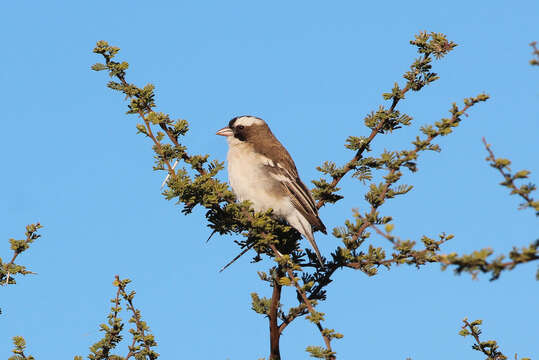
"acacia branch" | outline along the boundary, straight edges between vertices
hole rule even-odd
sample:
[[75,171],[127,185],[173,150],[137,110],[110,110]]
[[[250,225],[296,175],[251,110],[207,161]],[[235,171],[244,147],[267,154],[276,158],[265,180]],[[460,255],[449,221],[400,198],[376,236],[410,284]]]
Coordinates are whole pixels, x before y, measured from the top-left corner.
[[139,353],[138,354],[135,345],[138,342],[142,344],[144,348],[142,355],[147,357],[151,360],[157,359],[158,355],[150,347],[157,345],[152,335],[146,335],[145,330],[148,329],[146,323],[142,321],[140,311],[135,308],[133,302],[134,292],[127,294],[125,286],[126,283],[120,279],[116,274],[115,278],[118,289],[122,297],[127,302],[127,309],[133,313],[132,317],[130,321],[135,322],[136,330],[132,331],[133,338],[133,342],[129,352],[124,360],[128,359],[132,356],[137,357]]
[[[121,289],[118,285],[118,287],[115,298],[113,300],[114,306],[112,310],[112,318],[109,314],[109,324],[112,325],[113,329],[107,332],[104,338],[102,349],[102,355],[104,359],[108,359],[111,350],[115,348],[116,344],[121,341],[121,337],[120,333],[123,328],[123,324],[121,322],[118,318],[119,311],[121,310],[120,305],[120,299]],[[131,351],[131,349],[125,359],[129,358]],[[135,339],[133,339],[133,343],[131,347],[135,346],[134,345]],[[116,282],[120,279],[116,276]]]
[[[394,164],[388,164],[385,166],[391,166],[388,173],[385,177],[385,182],[377,201],[371,202],[371,211],[363,217],[364,221],[358,232],[353,236],[352,240],[355,241],[362,236],[365,230],[374,224],[369,219],[374,218],[379,207],[385,202],[388,191],[393,184],[400,178],[400,173],[398,170],[402,166],[416,159],[419,152],[429,148],[432,142],[436,137],[446,135],[445,131],[457,125],[461,120],[462,114],[467,116],[466,111],[480,101],[485,101],[489,97],[486,95],[480,95],[475,98],[465,99],[465,106],[459,110],[454,104],[451,111],[452,117],[439,125],[438,131],[430,130],[424,130],[429,134],[425,140],[416,140],[414,149],[407,151],[402,151],[399,157]],[[415,170],[415,164],[408,165]]]
[[[487,356],[486,360],[505,360],[509,358],[503,354],[499,348],[498,344],[495,340],[481,341],[479,336],[482,332],[479,326],[482,324],[482,320],[477,320],[470,322],[466,318],[462,320],[464,324],[458,334],[464,337],[470,336],[474,339],[474,343],[471,348],[482,353]],[[532,360],[529,358],[521,358],[521,360]],[[518,360],[517,354],[515,354],[515,360]]]
[[[161,144],[152,133],[151,126],[149,121],[142,110],[143,109],[139,109],[138,114],[140,118],[144,121],[147,131],[147,135],[151,138],[158,150],[158,154],[162,156],[162,160],[166,165],[170,176],[175,176],[175,172],[168,159],[164,158]],[[177,147],[181,146],[176,136],[175,136],[165,122],[160,122],[159,125],[162,130],[164,130],[171,142]],[[125,71],[115,72],[114,75],[121,83],[125,88],[133,88],[134,86],[128,83],[125,78]],[[112,61],[112,55],[105,53],[100,53],[104,56],[107,67],[118,64]],[[144,111],[148,114],[155,112],[150,104],[144,102]],[[185,151],[181,155],[182,160],[188,163],[193,159]],[[125,92],[127,99],[135,97],[140,99],[139,95]],[[202,167],[198,166],[196,169],[200,175],[204,175],[206,173]]]
[[339,169],[329,165],[325,168],[318,168],[323,172],[329,173],[333,179],[329,185],[324,181],[315,184],[326,198],[322,197],[316,204],[319,209],[328,201],[335,202],[343,196],[332,194],[337,190],[336,186],[343,177],[351,170],[356,169],[364,151],[369,150],[369,145],[378,133],[390,132],[410,123],[411,119],[408,115],[400,115],[395,109],[399,102],[409,90],[418,91],[439,78],[436,73],[431,72],[432,66],[432,56],[437,59],[442,58],[454,48],[456,44],[446,39],[444,34],[421,32],[409,43],[417,47],[418,53],[423,55],[420,59],[416,59],[410,67],[410,71],[406,72],[403,76],[407,81],[405,87],[401,90],[396,82],[391,93],[384,93],[383,97],[387,100],[392,99],[392,104],[387,111],[382,107],[375,113],[365,118],[365,123],[371,130],[369,137],[361,139],[349,136],[349,144],[348,148],[356,150],[354,157],[343,168]]
[[[342,170],[342,174],[335,176],[330,184],[330,189],[335,189],[337,185],[347,173],[354,169],[355,165],[362,157],[363,152],[368,149],[370,144],[377,134],[379,134],[385,123],[385,120],[382,120],[371,132],[367,139],[357,151],[354,157],[346,164]],[[410,89],[408,85],[403,89],[401,91],[401,97],[394,97],[392,104],[388,112],[391,113],[394,111],[397,105],[406,92]],[[326,200],[322,199],[316,203],[316,206],[319,210],[326,202]]]
[[[39,223],[31,224],[27,225],[25,233],[26,238],[24,240],[20,240],[10,239],[9,241],[12,249],[14,253],[9,263],[3,265],[0,258],[0,285],[8,285],[12,275],[20,274],[24,275],[31,274],[36,274],[28,270],[26,270],[24,266],[19,266],[14,263],[16,259],[20,254],[28,249],[31,243],[32,243],[37,239],[42,236],[36,233],[38,229],[42,228],[41,224]],[[12,267],[16,267],[13,271]]]
[[537,217],[539,214],[539,201],[535,201],[533,197],[530,196],[531,192],[535,190],[535,185],[533,184],[524,185],[520,187],[516,186],[515,180],[520,179],[524,179],[528,177],[529,171],[525,170],[520,171],[513,175],[510,171],[509,166],[511,162],[509,160],[505,159],[496,158],[490,146],[483,136],[482,141],[489,155],[485,160],[490,161],[491,167],[496,168],[505,180],[500,184],[510,189],[511,189],[511,194],[516,194],[526,201],[521,206],[521,208],[529,207],[535,209]]

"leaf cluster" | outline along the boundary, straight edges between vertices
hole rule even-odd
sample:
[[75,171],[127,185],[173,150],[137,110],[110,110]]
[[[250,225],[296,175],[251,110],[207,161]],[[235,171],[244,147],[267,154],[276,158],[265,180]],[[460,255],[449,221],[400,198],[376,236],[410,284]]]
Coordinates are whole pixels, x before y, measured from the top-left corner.
[[539,50],[536,45],[538,44],[534,41],[535,42],[530,43],[530,47],[531,46],[533,51],[532,52],[533,57],[532,58],[530,61],[530,64],[534,66],[539,66]]
[[[458,334],[464,337],[470,336],[474,339],[474,343],[471,348],[480,352],[487,356],[486,360],[504,360],[509,359],[501,351],[496,341],[494,340],[481,341],[479,336],[482,332],[479,326],[482,325],[482,320],[476,320],[471,322],[470,323],[466,317],[463,321],[464,324]],[[522,358],[519,360],[532,360],[529,358]],[[515,360],[517,359],[517,355],[515,353]]]
[[[517,265],[537,260],[539,259],[539,240],[534,241],[531,245],[523,247],[520,251],[516,246],[509,253],[507,257],[512,261],[505,261],[506,255],[499,255],[492,260],[488,259],[495,253],[491,248],[485,248],[480,250],[474,251],[470,254],[459,255],[455,253],[445,254],[440,256],[439,261],[442,265],[443,270],[450,266],[455,266],[455,273],[460,274],[464,272],[469,272],[475,279],[479,272],[492,274],[490,280],[497,280],[500,276],[502,272],[514,269]],[[536,279],[539,280],[539,269],[536,275]]]
[[35,358],[34,357],[30,355],[26,355],[24,352],[26,348],[26,342],[24,338],[20,336],[14,336],[13,339],[14,349],[11,351],[15,354],[8,359],[9,360],[35,360]]
[[10,247],[13,252],[12,258],[9,262],[5,262],[0,258],[0,285],[16,284],[15,276],[20,275],[34,274],[24,266],[16,264],[15,263],[16,258],[22,253],[29,249],[30,244],[42,236],[36,232],[43,227],[39,223],[31,224],[26,226],[25,239],[17,240],[13,238],[9,239]]

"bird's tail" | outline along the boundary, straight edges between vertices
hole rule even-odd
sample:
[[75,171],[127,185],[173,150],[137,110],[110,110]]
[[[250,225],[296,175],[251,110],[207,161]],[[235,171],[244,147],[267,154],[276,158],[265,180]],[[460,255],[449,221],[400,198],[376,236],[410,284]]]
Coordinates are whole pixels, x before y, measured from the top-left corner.
[[307,238],[314,250],[318,260],[323,269],[324,268],[324,264],[319,250],[316,242],[312,233],[312,230],[311,232],[307,231],[306,234],[304,234]]
[[301,214],[297,213],[292,216],[288,217],[287,220],[291,226],[298,230],[301,234],[307,238],[315,252],[319,262],[323,269],[324,264],[319,250],[314,238],[313,230],[311,225]]

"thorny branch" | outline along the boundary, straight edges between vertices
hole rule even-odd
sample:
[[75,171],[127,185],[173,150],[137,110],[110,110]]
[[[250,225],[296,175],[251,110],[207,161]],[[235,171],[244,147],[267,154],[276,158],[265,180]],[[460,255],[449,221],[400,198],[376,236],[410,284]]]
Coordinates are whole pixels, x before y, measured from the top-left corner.
[[[342,170],[342,174],[335,176],[330,184],[330,189],[335,189],[338,184],[343,177],[348,173],[355,168],[355,165],[362,157],[363,152],[368,149],[370,144],[377,134],[381,133],[381,130],[384,126],[386,120],[382,120],[375,129],[372,130],[369,136],[365,142],[363,142],[361,146],[357,151],[354,157],[346,164]],[[408,91],[410,89],[408,85],[404,88],[400,92],[401,97],[394,97],[391,105],[388,111],[391,114],[395,109],[400,100],[404,98],[404,96]],[[321,199],[315,204],[319,210],[328,200]],[[425,59],[427,56],[425,54]]]
[[[425,237],[421,240],[430,244],[424,249],[419,251],[408,248],[405,252],[398,251],[392,255],[392,258],[373,262],[378,266],[382,265],[387,266],[393,264],[398,264],[409,263],[418,266],[427,263],[441,263],[443,271],[450,266],[456,266],[455,271],[458,274],[465,272],[469,272],[475,280],[479,272],[487,273],[491,273],[491,281],[499,278],[501,272],[514,269],[517,265],[537,260],[539,259],[539,239],[521,250],[514,248],[507,256],[512,261],[503,261],[506,256],[500,255],[491,261],[487,260],[489,256],[493,254],[493,250],[488,248],[476,251],[468,255],[457,255],[456,253],[446,254],[437,254],[440,245],[453,238],[453,235],[440,234],[440,241],[433,242],[428,238]],[[387,239],[394,244],[394,248],[398,249],[406,242],[372,225],[371,227],[380,235]],[[360,269],[367,263],[359,263],[354,266]],[[539,280],[539,271],[536,278]]]
[[[487,356],[486,360],[505,360],[509,358],[503,354],[499,348],[498,344],[495,340],[481,341],[479,336],[482,332],[478,325],[482,325],[482,320],[476,320],[471,322],[470,323],[466,317],[463,321],[464,324],[458,334],[464,337],[470,336],[474,339],[474,343],[472,346],[473,349],[482,353]],[[532,360],[529,358],[521,358],[521,360]],[[517,354],[515,354],[514,359],[518,360]]]
[[512,163],[508,159],[496,158],[491,148],[491,145],[487,143],[486,139],[483,136],[482,141],[489,155],[486,160],[490,162],[491,167],[496,168],[505,180],[500,184],[510,189],[511,189],[511,195],[516,194],[526,201],[521,205],[521,209],[528,207],[535,209],[536,213],[536,216],[539,216],[539,201],[535,201],[530,195],[537,187],[533,184],[526,184],[519,187],[515,185],[515,180],[528,178],[530,172],[526,170],[518,171],[514,176],[510,171],[509,165]]
[[[153,134],[150,121],[147,116],[150,114],[156,114],[151,105],[153,104],[143,103],[143,107],[137,110],[136,112],[143,121],[144,122],[147,136],[152,140],[157,150],[156,152],[160,155],[168,170],[169,175],[172,177],[176,175],[170,162],[164,155],[161,143]],[[171,121],[164,117],[158,123],[159,127],[164,131],[171,142],[178,148],[183,148],[178,140],[178,136],[174,135],[173,131],[166,123]],[[128,83],[125,78],[125,73],[122,71],[118,71],[110,75],[115,76],[125,88],[138,89],[133,85]],[[119,49],[117,48],[113,48],[113,52],[108,54],[105,52],[99,52],[104,56],[107,67],[111,65],[122,65],[125,63],[119,64],[113,61],[112,58]],[[192,163],[193,159],[184,149],[181,155],[181,159],[188,163]],[[206,172],[201,166],[195,167],[200,175],[204,175]],[[126,98],[130,99],[136,97],[136,92],[126,93]]]
[[370,145],[377,134],[389,132],[410,124],[411,118],[405,114],[401,114],[395,110],[396,106],[409,90],[418,91],[438,79],[437,73],[431,72],[432,57],[438,59],[442,58],[455,48],[456,44],[448,40],[444,34],[421,32],[409,43],[417,48],[418,53],[423,55],[420,59],[416,59],[407,72],[402,76],[408,81],[402,90],[396,83],[391,93],[383,93],[384,100],[393,100],[388,110],[381,106],[378,111],[373,113],[365,118],[365,125],[371,129],[370,135],[366,138],[348,137],[346,148],[356,150],[354,157],[341,168],[336,168],[334,164],[325,163],[319,170],[331,176],[333,180],[328,184],[325,180],[315,181],[316,189],[315,193],[319,198],[316,207],[321,208],[325,203],[337,201],[343,197],[333,193],[338,190],[336,186],[344,176],[352,170],[357,170],[358,166],[361,167],[360,161],[365,151],[370,151]]
[[[429,147],[432,141],[437,137],[444,134],[441,130],[435,132],[431,132],[425,140],[417,140],[416,143],[416,147],[412,150],[403,152],[401,157],[396,164],[391,164],[392,168],[389,169],[388,175],[385,176],[385,182],[383,186],[383,189],[379,197],[378,201],[371,203],[371,212],[364,217],[364,222],[354,239],[355,240],[360,237],[367,228],[373,225],[373,223],[370,219],[376,218],[377,209],[385,202],[388,191],[392,185],[399,179],[402,174],[396,169],[399,167],[417,159],[418,152]],[[461,121],[460,116],[465,115],[467,116],[466,111],[471,107],[480,101],[485,101],[489,97],[485,95],[473,99],[473,98],[465,100],[466,105],[460,110],[454,106],[452,110],[453,116],[443,125],[449,128],[454,126]]]
[[[150,348],[157,345],[154,339],[153,335],[146,335],[145,331],[149,329],[145,322],[141,319],[140,311],[135,308],[133,304],[133,299],[135,294],[134,290],[127,294],[126,289],[127,282],[125,280],[121,280],[117,274],[115,277],[115,284],[118,288],[119,293],[127,304],[127,308],[132,314],[130,322],[135,322],[136,330],[132,330],[130,331],[133,336],[132,344],[129,348],[129,352],[124,360],[128,359],[132,356],[138,358],[140,354],[147,356],[151,360],[157,359],[158,355]],[[138,341],[145,348],[141,352],[139,346],[135,346]]]
[[[100,331],[104,332],[104,336],[90,347],[90,354],[87,356],[89,360],[126,360],[133,358],[140,360],[155,360],[160,355],[151,349],[157,345],[148,327],[141,317],[140,311],[135,308],[133,302],[135,294],[134,290],[128,293],[126,287],[130,282],[129,278],[121,280],[116,274],[113,284],[117,289],[115,297],[111,300],[112,306],[109,314],[107,324],[100,324]],[[126,310],[133,314],[128,322],[134,324],[134,327],[129,329],[132,339],[131,343],[128,347],[128,354],[124,357],[112,354],[111,353],[123,339],[122,332],[124,328],[124,323],[119,316],[122,309],[121,304],[123,300],[126,304]],[[74,360],[83,360],[82,356],[75,356]]]

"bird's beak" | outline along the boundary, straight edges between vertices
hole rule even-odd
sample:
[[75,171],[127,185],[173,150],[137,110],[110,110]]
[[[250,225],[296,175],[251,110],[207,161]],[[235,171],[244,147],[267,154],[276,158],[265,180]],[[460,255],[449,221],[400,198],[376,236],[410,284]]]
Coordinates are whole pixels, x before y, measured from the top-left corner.
[[216,132],[216,135],[225,136],[232,136],[234,135],[233,130],[229,127],[225,127]]

